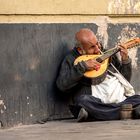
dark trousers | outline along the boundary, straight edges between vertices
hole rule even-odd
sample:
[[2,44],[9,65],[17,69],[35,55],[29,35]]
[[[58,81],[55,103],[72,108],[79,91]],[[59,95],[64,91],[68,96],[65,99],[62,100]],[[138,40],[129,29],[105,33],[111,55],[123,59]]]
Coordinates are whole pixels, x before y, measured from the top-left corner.
[[77,117],[79,111],[82,106],[87,112],[88,112],[89,116],[90,119],[97,120],[116,120],[120,119],[120,110],[122,105],[125,104],[132,104],[133,108],[138,107],[136,106],[140,105],[140,95],[136,95],[129,97],[125,100],[123,102],[117,103],[113,103],[105,104],[107,103],[102,103],[101,100],[90,95],[82,95],[78,97],[77,97],[75,101],[75,105],[71,106],[70,105],[70,109],[74,116]]

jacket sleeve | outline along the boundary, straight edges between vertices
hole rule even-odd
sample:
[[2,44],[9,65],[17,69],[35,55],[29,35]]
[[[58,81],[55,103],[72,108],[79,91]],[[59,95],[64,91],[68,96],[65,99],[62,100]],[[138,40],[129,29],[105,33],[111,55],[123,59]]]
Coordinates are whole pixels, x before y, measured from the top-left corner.
[[113,64],[125,78],[130,82],[132,74],[132,69],[131,60],[129,57],[127,61],[124,61],[120,62],[118,58],[116,57],[118,56],[114,56],[112,59],[112,62]]
[[85,66],[84,62],[81,62],[76,65],[72,64],[74,63],[74,60],[72,60],[67,57],[66,57],[62,63],[61,66],[58,77],[56,83],[58,88],[62,91],[66,91],[76,86],[79,82],[79,81],[83,76],[86,70],[86,66]]

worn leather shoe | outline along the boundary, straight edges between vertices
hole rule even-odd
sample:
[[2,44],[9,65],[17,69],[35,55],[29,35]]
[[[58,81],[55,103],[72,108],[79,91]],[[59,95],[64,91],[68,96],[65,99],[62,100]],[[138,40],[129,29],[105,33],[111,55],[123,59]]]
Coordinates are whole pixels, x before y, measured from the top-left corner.
[[78,115],[77,120],[77,122],[83,122],[87,120],[88,116],[88,112],[83,108],[81,108]]

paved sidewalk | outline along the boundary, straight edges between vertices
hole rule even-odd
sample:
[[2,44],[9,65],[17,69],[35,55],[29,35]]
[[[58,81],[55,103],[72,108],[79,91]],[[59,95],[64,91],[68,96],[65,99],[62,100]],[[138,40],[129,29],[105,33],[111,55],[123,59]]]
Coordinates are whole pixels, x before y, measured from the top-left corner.
[[51,121],[44,124],[27,125],[15,127],[13,128],[0,130],[0,140],[140,140],[140,120],[136,120],[118,121],[112,121],[94,122],[78,123],[73,120],[65,120],[61,121]]

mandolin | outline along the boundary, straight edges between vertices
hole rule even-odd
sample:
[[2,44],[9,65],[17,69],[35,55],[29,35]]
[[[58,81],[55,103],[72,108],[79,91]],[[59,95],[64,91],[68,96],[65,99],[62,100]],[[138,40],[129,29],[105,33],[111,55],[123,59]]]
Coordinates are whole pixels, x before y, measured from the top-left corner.
[[[98,55],[84,55],[80,56],[74,61],[74,65],[76,65],[79,63],[77,62],[85,61],[90,59],[94,59],[98,62],[101,63],[101,66],[99,70],[98,71],[94,70],[88,71],[84,73],[84,76],[88,78],[97,78],[102,76],[107,70],[109,62],[109,57],[110,57],[120,51],[120,48],[119,47],[116,47],[112,48],[108,50],[102,54]],[[125,48],[130,49],[131,49],[131,48],[139,46],[140,42],[140,38],[135,38],[133,39],[132,39],[120,45],[127,47]]]

